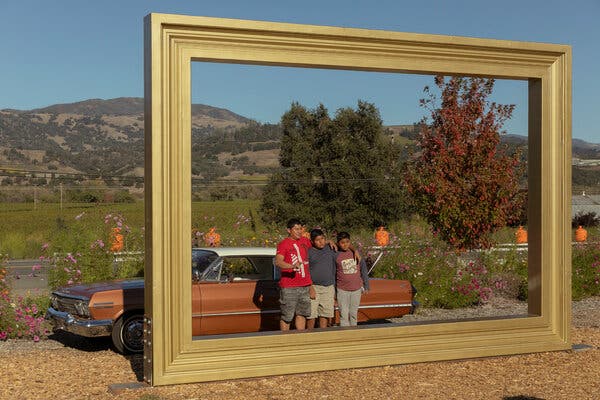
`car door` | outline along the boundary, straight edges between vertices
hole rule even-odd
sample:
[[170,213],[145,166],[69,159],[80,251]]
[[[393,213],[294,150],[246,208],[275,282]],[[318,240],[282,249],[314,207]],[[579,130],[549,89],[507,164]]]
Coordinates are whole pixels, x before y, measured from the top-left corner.
[[213,271],[206,274],[209,279],[205,279],[197,286],[200,293],[200,335],[207,335],[250,332],[277,329],[278,323],[278,292],[276,284],[272,279],[268,279],[258,268],[257,260],[246,257],[223,257],[212,267]]

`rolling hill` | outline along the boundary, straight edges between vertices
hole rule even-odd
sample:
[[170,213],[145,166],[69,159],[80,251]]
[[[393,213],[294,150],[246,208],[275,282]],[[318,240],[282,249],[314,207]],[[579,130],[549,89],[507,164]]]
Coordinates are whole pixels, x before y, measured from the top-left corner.
[[[139,179],[143,176],[144,146],[143,119],[143,98],[122,98],[108,100],[93,99],[67,104],[58,104],[32,110],[0,110],[0,166],[5,176],[12,171],[37,171],[56,174],[120,177],[128,176]],[[261,124],[226,109],[195,103],[192,107],[192,153],[193,157],[192,174],[197,179],[208,181],[220,178],[237,179],[248,177],[266,176],[278,168],[278,156],[281,131],[278,125]],[[413,143],[418,134],[418,126],[414,125],[388,125],[388,133],[392,139],[409,146]],[[600,145],[573,139],[573,158],[588,159],[600,159]],[[527,146],[527,137],[517,135],[502,135],[502,141],[512,146]]]

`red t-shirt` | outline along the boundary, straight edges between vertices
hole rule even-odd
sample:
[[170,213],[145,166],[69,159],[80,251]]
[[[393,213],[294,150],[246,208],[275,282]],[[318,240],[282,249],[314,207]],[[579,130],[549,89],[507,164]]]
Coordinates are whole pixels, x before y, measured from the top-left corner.
[[280,287],[284,288],[295,287],[300,287],[307,286],[312,284],[308,263],[308,250],[311,246],[311,241],[304,237],[297,240],[288,237],[279,243],[277,247],[277,254],[283,255],[285,263],[294,264],[294,262],[299,261],[302,263],[301,270],[297,272],[290,269],[280,269],[281,273],[281,277],[279,283]]
[[363,286],[363,282],[360,267],[354,258],[354,255],[352,251],[347,251],[343,252],[339,252],[336,261],[336,284],[337,288],[347,291],[354,291],[359,289]]

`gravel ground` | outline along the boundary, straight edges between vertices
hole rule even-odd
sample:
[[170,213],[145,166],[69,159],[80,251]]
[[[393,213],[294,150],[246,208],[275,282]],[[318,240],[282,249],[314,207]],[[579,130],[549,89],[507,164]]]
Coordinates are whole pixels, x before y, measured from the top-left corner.
[[[113,352],[108,339],[89,340],[65,333],[55,334],[48,340],[37,343],[15,340],[0,343],[0,364],[4,366],[0,379],[0,399],[121,399],[134,400],[191,399],[449,399],[502,399],[506,400],[565,399],[600,399],[600,296],[573,303],[572,340],[574,344],[584,344],[591,347],[583,351],[565,351],[454,361],[344,370],[207,383],[133,389],[114,391],[115,384],[141,382],[141,356],[122,356]],[[502,316],[525,314],[527,304],[503,299],[496,299],[487,305],[456,310],[421,309],[415,315],[407,316],[403,320],[422,321]]]

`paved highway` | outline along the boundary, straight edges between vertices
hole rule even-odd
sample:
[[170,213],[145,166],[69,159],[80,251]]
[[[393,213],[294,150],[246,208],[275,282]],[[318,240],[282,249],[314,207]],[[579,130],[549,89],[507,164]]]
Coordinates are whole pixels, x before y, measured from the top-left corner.
[[[8,275],[12,289],[14,294],[21,295],[27,294],[28,292],[34,295],[37,294],[48,293],[47,271],[48,265],[46,264],[40,264],[39,260],[9,260],[7,265]],[[34,265],[41,265],[41,269],[36,271],[31,270]]]

